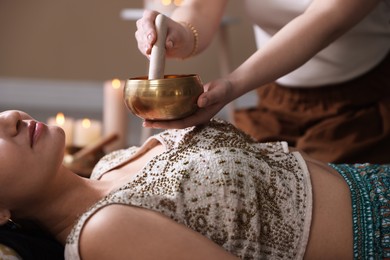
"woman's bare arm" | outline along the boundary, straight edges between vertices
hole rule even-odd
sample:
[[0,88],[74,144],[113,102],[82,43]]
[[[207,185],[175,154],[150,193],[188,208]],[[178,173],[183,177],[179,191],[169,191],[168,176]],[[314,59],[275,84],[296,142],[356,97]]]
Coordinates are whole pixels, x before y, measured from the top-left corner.
[[112,205],[104,208],[97,212],[86,224],[81,234],[80,245],[81,256],[83,260],[94,259],[127,259],[214,259],[238,259],[207,238],[182,225],[177,223],[157,212],[137,207],[122,205]]

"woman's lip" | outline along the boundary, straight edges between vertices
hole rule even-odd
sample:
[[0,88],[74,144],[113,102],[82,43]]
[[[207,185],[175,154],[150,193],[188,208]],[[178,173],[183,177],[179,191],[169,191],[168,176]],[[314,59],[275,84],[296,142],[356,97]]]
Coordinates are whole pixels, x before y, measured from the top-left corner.
[[42,123],[33,121],[30,121],[28,125],[28,127],[30,138],[30,146],[33,147],[33,145],[34,145],[41,134],[44,126]]

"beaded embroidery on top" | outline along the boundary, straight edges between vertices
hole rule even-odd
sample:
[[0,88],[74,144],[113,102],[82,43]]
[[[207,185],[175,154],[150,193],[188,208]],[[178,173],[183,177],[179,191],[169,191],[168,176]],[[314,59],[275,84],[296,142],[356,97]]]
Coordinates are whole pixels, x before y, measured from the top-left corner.
[[[193,127],[182,130],[171,130],[165,131],[149,139],[159,140],[166,147],[166,152],[156,156],[146,165],[134,179],[100,201],[81,216],[68,237],[65,252],[66,257],[70,259],[79,259],[78,244],[81,230],[86,221],[97,211],[106,205],[118,203],[138,206],[157,211],[209,238],[233,254],[243,259],[302,259],[306,248],[311,222],[312,199],[311,185],[306,166],[298,153],[289,153],[285,142],[268,143],[257,143],[228,123],[213,119],[206,127]],[[111,162],[116,159],[119,163],[127,160],[138,151],[134,147],[109,155],[102,159],[94,173],[95,177],[102,173],[100,170],[116,167]],[[110,163],[110,167],[103,166]]]

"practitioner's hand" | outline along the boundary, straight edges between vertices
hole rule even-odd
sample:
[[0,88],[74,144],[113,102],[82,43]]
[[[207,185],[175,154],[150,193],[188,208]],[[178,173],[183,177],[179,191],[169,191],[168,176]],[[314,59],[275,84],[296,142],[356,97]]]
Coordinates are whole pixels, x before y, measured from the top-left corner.
[[[184,24],[178,23],[167,17],[167,33],[165,46],[166,48],[166,56],[170,58],[182,58],[187,56],[191,51],[193,44],[192,34]],[[143,55],[150,57],[152,47],[157,39],[157,35],[156,28],[154,23],[156,18],[159,13],[157,11],[145,10],[142,18],[136,21],[137,29],[135,35],[138,44],[138,48]]]
[[211,82],[204,85],[204,93],[201,94],[198,99],[197,104],[199,108],[195,113],[185,118],[179,120],[159,121],[154,121],[148,120],[144,121],[143,126],[146,127],[164,129],[179,129],[202,124],[207,123],[214,116],[227,104],[233,99],[231,90],[232,86],[228,80],[223,79],[219,79]]

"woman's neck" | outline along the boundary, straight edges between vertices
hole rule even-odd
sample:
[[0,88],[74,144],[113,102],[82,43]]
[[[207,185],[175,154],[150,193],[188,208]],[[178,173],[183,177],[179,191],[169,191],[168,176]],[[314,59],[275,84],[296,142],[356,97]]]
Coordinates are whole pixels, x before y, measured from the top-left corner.
[[38,206],[33,208],[37,209],[34,212],[30,213],[37,221],[63,244],[65,244],[66,240],[78,217],[80,216],[90,207],[109,193],[113,187],[112,182],[99,181],[87,179],[79,176],[70,171],[63,166],[54,184],[49,186]]
[[126,164],[104,176],[99,180],[92,180],[79,176],[62,166],[54,179],[53,183],[50,183],[45,191],[39,199],[40,202],[33,212],[29,212],[29,216],[33,216],[44,227],[61,242],[65,245],[66,239],[78,218],[92,206],[101,199],[112,191],[118,188],[131,179],[140,171],[151,158],[165,151],[164,147],[158,143],[154,143],[152,147],[146,149],[138,156]]

